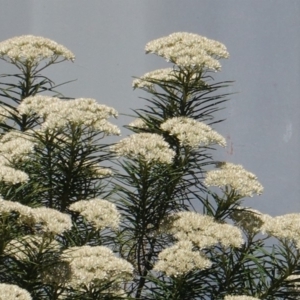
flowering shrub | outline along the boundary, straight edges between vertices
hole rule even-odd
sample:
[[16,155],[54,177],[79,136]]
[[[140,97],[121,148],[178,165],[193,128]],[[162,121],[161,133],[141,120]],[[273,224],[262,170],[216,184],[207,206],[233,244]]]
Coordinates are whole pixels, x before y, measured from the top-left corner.
[[151,300],[214,299],[226,300],[299,299],[300,269],[300,213],[274,217],[242,205],[244,198],[262,194],[263,188],[256,176],[239,165],[226,162],[218,162],[213,159],[213,147],[226,146],[226,140],[213,127],[219,120],[214,119],[214,114],[226,100],[227,94],[222,92],[231,82],[213,83],[212,73],[222,70],[220,60],[230,57],[226,48],[222,43],[195,34],[180,32],[148,42],[145,52],[155,54],[170,63],[172,67],[149,72],[133,81],[133,88],[142,90],[149,95],[147,108],[135,110],[135,119],[126,127],[134,133],[112,145],[105,143],[105,136],[120,135],[120,129],[109,120],[119,114],[115,109],[90,98],[71,99],[56,92],[52,80],[41,74],[45,68],[63,61],[74,61],[75,56],[70,50],[48,39],[29,35],[13,38],[0,43],[0,59],[16,66],[21,74],[2,74],[4,82],[0,82],[0,216],[0,299],[48,300],[147,299]]

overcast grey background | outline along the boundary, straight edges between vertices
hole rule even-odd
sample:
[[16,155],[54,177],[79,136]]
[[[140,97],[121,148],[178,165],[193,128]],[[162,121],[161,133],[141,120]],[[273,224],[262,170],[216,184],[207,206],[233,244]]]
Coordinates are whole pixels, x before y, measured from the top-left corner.
[[[144,46],[149,41],[179,31],[185,31],[199,34],[224,43],[230,52],[230,59],[222,62],[222,72],[216,75],[216,80],[235,80],[234,85],[225,92],[239,92],[232,96],[221,115],[228,119],[216,128],[221,133],[227,138],[228,147],[217,152],[218,158],[240,164],[257,175],[265,190],[263,196],[247,199],[245,203],[262,211],[274,215],[300,211],[300,154],[299,124],[300,102],[300,0],[106,0],[0,0],[0,41],[19,35],[28,34],[44,36],[64,45],[76,54],[76,60],[74,64],[67,62],[50,68],[47,74],[57,83],[73,79],[78,80],[61,89],[67,96],[96,98],[99,102],[115,107],[120,113],[130,113],[130,108],[140,108],[145,103],[137,97],[142,93],[131,89],[132,76],[139,76],[147,72],[167,65],[161,58],[144,54]],[[0,61],[0,74],[10,71],[8,64]],[[119,126],[126,124],[132,119],[121,117],[116,121]]]

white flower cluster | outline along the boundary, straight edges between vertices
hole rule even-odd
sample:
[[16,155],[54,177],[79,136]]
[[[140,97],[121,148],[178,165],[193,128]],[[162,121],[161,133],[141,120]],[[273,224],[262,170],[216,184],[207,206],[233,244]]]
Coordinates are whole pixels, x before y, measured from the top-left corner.
[[19,287],[19,286],[11,284],[1,283],[0,284],[0,300],[32,300],[32,298],[28,291]]
[[161,124],[160,128],[165,131],[169,132],[171,136],[172,135],[176,136],[182,145],[191,147],[192,148],[197,148],[201,144],[207,146],[214,144],[218,144],[224,147],[226,146],[226,142],[225,138],[220,135],[209,126],[201,122],[199,122],[191,118],[185,117],[175,117],[168,120]]
[[174,235],[174,237],[180,241],[191,241],[195,245],[201,249],[213,247],[219,243],[225,247],[240,247],[244,242],[240,229],[232,225],[224,223],[217,223],[212,217],[194,212],[180,212],[170,216],[170,222],[165,229],[170,233]]
[[198,269],[202,270],[210,267],[212,262],[202,254],[197,251],[192,251],[193,246],[190,241],[181,241],[170,247],[165,249],[158,255],[159,261],[154,265],[154,270],[160,271],[164,273],[168,276],[172,276],[176,277],[187,273],[193,270]]
[[221,70],[221,66],[218,59],[230,57],[226,47],[221,43],[196,34],[184,32],[177,32],[165,37],[154,40],[148,43],[145,48],[146,53],[153,53],[164,58],[182,68],[209,69],[215,71]]
[[84,286],[90,287],[94,285],[107,283],[113,281],[118,281],[129,280],[132,278],[133,268],[131,264],[122,259],[115,257],[113,253],[108,247],[98,246],[93,247],[89,246],[83,246],[81,247],[73,247],[64,251],[62,256],[63,260],[70,263],[72,275],[71,279],[68,283],[69,286],[75,288],[80,288]]
[[29,179],[28,175],[24,172],[13,168],[8,165],[8,162],[6,158],[2,156],[2,158],[0,155],[0,181],[2,181],[8,184],[15,184],[27,182]]
[[86,220],[90,222],[98,230],[108,227],[115,229],[118,227],[120,220],[120,215],[116,208],[114,204],[102,199],[96,199],[86,200],[82,200],[77,202],[73,204],[69,207],[70,210],[75,211],[79,213],[86,218]]
[[255,234],[261,231],[263,224],[270,218],[271,218],[269,215],[263,214],[257,210],[245,207],[236,207],[234,211],[232,212],[230,216],[237,226],[243,229],[247,232],[251,234]]
[[18,62],[22,63],[27,65],[34,66],[38,65],[42,60],[47,59],[54,61],[58,58],[61,57],[66,60],[74,61],[75,57],[73,53],[69,50],[63,46],[49,39],[37,36],[29,35],[25,35],[12,38],[4,41],[0,43],[0,58],[13,63]]
[[73,100],[62,100],[58,98],[38,95],[40,96],[27,97],[19,106],[18,111],[22,114],[28,114],[26,115],[36,114],[45,120],[41,128],[44,130],[52,130],[62,128],[69,124],[86,126],[102,132],[109,135],[119,135],[120,131],[118,127],[108,122],[107,119],[112,116],[116,117],[118,114],[116,110],[105,105],[98,104],[95,99],[87,98],[80,98]]
[[130,123],[129,122],[129,126],[142,129],[147,129],[148,127],[144,120],[140,118],[138,118],[136,119]]
[[19,212],[19,222],[35,227],[33,228],[39,232],[53,235],[60,234],[65,231],[71,229],[72,223],[70,216],[66,214],[60,212],[54,209],[43,207],[35,208],[31,208],[22,204],[0,199],[0,214],[6,214],[10,212]]
[[263,191],[263,187],[258,181],[256,176],[252,173],[245,170],[241,165],[237,165],[230,163],[221,163],[219,166],[219,170],[213,170],[206,173],[206,177],[204,183],[206,186],[229,187],[236,193],[241,197],[251,197],[255,194],[261,195]]
[[251,297],[252,296],[238,295],[227,295],[229,296],[225,296],[224,300],[260,300],[259,298]]
[[45,207],[40,207],[36,208],[33,208],[32,211],[33,215],[37,228],[38,229],[47,234],[53,234],[55,235],[71,229],[72,225],[71,217],[69,215],[59,212],[58,210]]
[[287,239],[293,241],[297,243],[297,246],[300,250],[300,213],[290,213],[292,214],[287,214],[280,216],[267,218],[265,222],[262,227],[262,232],[275,237],[279,239]]
[[152,88],[155,82],[156,83],[157,82],[176,81],[176,71],[172,68],[165,68],[163,69],[159,69],[146,73],[141,77],[137,79],[134,80],[132,84],[133,88],[143,88],[145,87]]
[[111,147],[111,150],[120,156],[124,156],[128,158],[136,159],[140,159],[149,163],[154,162],[164,164],[171,164],[176,153],[170,149],[169,144],[161,136],[157,134],[145,133],[140,133],[138,134],[134,134],[128,137],[123,139],[118,143]]
[[10,131],[3,136],[2,137],[0,141],[0,152],[1,156],[5,157],[7,160],[11,162],[16,161],[21,161],[25,159],[27,159],[29,153],[33,152],[34,146],[35,144],[32,138],[27,135],[26,133],[18,131]]
[[42,254],[49,251],[54,252],[60,252],[60,247],[59,243],[55,240],[48,240],[41,236],[35,235],[27,235],[17,239],[13,239],[6,245],[5,249],[5,253],[14,257],[19,260],[26,260],[32,255]]

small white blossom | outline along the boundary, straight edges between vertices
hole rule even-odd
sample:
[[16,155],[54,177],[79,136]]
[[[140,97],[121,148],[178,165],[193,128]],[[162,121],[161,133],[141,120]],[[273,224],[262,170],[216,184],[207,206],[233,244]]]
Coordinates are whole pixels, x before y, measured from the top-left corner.
[[47,234],[60,234],[65,231],[71,229],[72,225],[71,217],[69,215],[62,213],[57,210],[45,207],[40,207],[36,208],[33,208],[32,211],[35,222],[37,226],[41,228],[42,232],[46,233]]
[[180,241],[191,241],[195,245],[201,249],[213,247],[219,243],[225,247],[240,247],[244,242],[240,229],[232,225],[224,223],[219,223],[214,220],[213,217],[193,212],[180,212],[172,215],[168,218],[170,219],[166,226],[166,231],[174,235],[174,237]]
[[117,154],[117,155],[135,159],[141,159],[149,163],[155,162],[157,163],[168,164],[172,163],[175,153],[174,151],[170,149],[169,145],[160,135],[148,133],[141,133],[135,134],[123,139],[115,145],[111,147],[111,150]]
[[49,39],[37,36],[29,35],[23,35],[6,40],[0,43],[0,58],[13,63],[19,62],[23,64],[34,66],[38,65],[41,61],[47,59],[51,61],[56,61],[60,57],[66,60],[74,61],[75,57],[73,53],[69,50],[63,46]]
[[32,300],[32,298],[30,294],[27,290],[23,289],[16,285],[3,283],[0,283],[0,300]]
[[260,300],[259,298],[251,297],[252,296],[236,295],[227,295],[229,296],[225,296],[224,300]]
[[118,127],[108,122],[107,119],[112,116],[115,117],[118,115],[117,111],[111,107],[104,105],[98,104],[95,99],[87,98],[80,98],[73,100],[60,100],[59,98],[43,96],[27,97],[18,107],[18,111],[23,114],[36,114],[42,118],[44,122],[40,128],[44,130],[50,130],[62,128],[69,124],[89,127],[102,132],[108,135],[119,135],[120,131]]
[[100,284],[104,284],[113,281],[129,280],[132,278],[133,268],[131,264],[124,260],[115,256],[110,249],[102,246],[97,246],[93,247],[89,246],[83,246],[81,247],[73,247],[64,251],[62,256],[63,260],[70,263],[72,275],[71,279],[67,284],[71,287],[76,288]]
[[209,126],[203,123],[190,118],[184,117],[175,117],[168,120],[161,124],[160,128],[165,131],[167,131],[172,135],[176,136],[179,140],[182,145],[188,146],[192,148],[197,148],[201,144],[207,146],[214,144],[218,144],[224,147],[226,144],[225,138],[220,135]]
[[237,165],[230,163],[221,163],[218,170],[213,170],[206,173],[206,177],[203,183],[207,186],[216,186],[221,188],[228,186],[236,193],[241,197],[252,197],[254,193],[260,195],[263,191],[263,187],[258,181],[256,176],[252,173],[245,170],[241,165]]
[[96,227],[97,230],[104,229],[102,228],[109,227],[115,229],[118,227],[120,220],[120,215],[116,208],[114,204],[102,199],[96,199],[86,200],[82,200],[75,203],[70,206],[69,209],[78,212],[83,216]]
[[207,258],[201,253],[197,251],[192,251],[193,246],[191,242],[187,241],[180,241],[174,245],[161,251],[158,256],[159,260],[154,266],[154,270],[163,272],[168,276],[172,276],[176,277],[188,273],[188,272],[196,269],[201,270],[208,268],[212,265],[211,261]]
[[226,47],[221,43],[195,34],[183,32],[177,32],[165,37],[154,40],[148,43],[145,48],[146,53],[153,53],[164,58],[182,68],[207,69],[217,71],[221,69],[221,66],[218,59],[229,57]]
[[293,241],[298,244],[297,245],[297,246],[300,250],[300,213],[290,213],[292,214],[287,214],[280,216],[274,217],[270,217],[266,219],[261,229],[263,234],[264,233],[265,233],[271,236],[273,236],[279,239],[287,239]]
[[52,252],[60,252],[60,247],[59,243],[55,240],[48,240],[41,236],[35,235],[27,235],[17,239],[13,239],[6,245],[5,249],[5,253],[14,257],[19,260],[24,260],[28,259],[32,255],[40,254],[51,251]]

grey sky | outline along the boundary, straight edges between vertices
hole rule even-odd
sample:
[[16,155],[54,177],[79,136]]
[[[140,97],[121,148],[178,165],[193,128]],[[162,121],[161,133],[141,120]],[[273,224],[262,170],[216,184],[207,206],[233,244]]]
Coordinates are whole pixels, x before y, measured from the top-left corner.
[[[130,108],[139,108],[145,103],[137,98],[141,94],[138,90],[133,92],[131,87],[132,77],[167,65],[161,58],[144,54],[144,46],[149,41],[177,31],[186,31],[199,34],[220,41],[226,45],[231,56],[229,60],[222,62],[222,72],[216,75],[217,80],[235,80],[234,85],[226,91],[237,92],[226,105],[226,109],[221,114],[228,119],[215,128],[227,138],[228,146],[226,150],[221,149],[218,153],[218,157],[235,163],[239,163],[257,175],[266,190],[262,196],[248,199],[245,203],[270,214],[275,215],[296,211],[300,212],[300,117],[300,37],[300,0],[294,0],[117,0],[106,1],[102,0],[0,0],[1,9],[0,18],[0,40],[23,34],[41,35],[64,45],[76,54],[76,60],[74,64],[66,62],[51,68],[47,74],[56,82],[78,79],[61,90],[68,96],[96,98],[99,102],[115,107],[120,113],[130,113]],[[1,73],[9,72],[9,68],[4,62],[0,62]],[[128,118],[120,117],[117,123],[121,125],[130,122]]]

